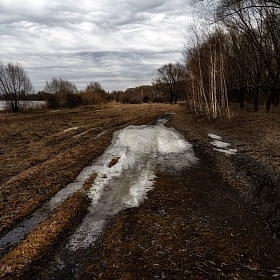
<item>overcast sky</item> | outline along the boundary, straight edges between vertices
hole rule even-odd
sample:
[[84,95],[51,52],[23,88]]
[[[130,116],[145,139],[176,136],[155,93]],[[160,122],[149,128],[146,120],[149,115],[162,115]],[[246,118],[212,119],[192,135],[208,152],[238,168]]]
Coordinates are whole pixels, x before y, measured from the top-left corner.
[[91,81],[100,82],[103,88],[108,91],[128,88],[150,83],[156,74],[156,69],[165,63],[175,62],[181,59],[184,46],[187,26],[194,16],[188,0],[0,0],[0,61],[5,62],[11,62],[20,63],[28,73],[36,91],[43,89],[46,81],[54,77],[60,77],[75,83],[78,88],[82,89]]

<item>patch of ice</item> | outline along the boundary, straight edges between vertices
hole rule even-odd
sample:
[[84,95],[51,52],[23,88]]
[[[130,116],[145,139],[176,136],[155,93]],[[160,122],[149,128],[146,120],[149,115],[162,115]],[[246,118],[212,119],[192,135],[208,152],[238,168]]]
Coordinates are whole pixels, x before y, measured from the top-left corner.
[[76,230],[75,234],[72,235],[66,247],[68,249],[71,251],[75,251],[79,249],[80,248],[86,248],[91,244],[92,244],[96,241],[100,234],[105,223],[105,219],[96,220],[95,218],[90,215],[88,215],[83,221],[83,222]]
[[232,155],[237,153],[239,151],[236,149],[226,149],[212,148],[215,150],[219,152],[223,153],[227,155]]
[[[88,213],[74,233],[70,237],[67,245],[59,254],[58,264],[49,268],[50,275],[57,275],[57,269],[60,264],[62,275],[71,269],[79,262],[79,258],[86,256],[87,248],[91,246],[97,239],[100,235],[106,222],[107,216],[111,216],[128,207],[137,207],[147,196],[148,191],[152,189],[154,180],[158,171],[169,172],[169,170],[178,171],[199,161],[195,156],[191,145],[175,129],[163,127],[160,122],[157,126],[130,126],[120,131],[114,133],[112,142],[103,155],[96,159],[91,166],[86,169],[80,177],[76,180],[80,185],[95,172],[97,176],[88,193],[91,203]],[[68,192],[62,193],[58,198],[66,197]],[[113,165],[109,164],[116,158],[119,160]],[[66,264],[66,267],[61,266],[62,262]],[[59,200],[53,201],[56,205]],[[75,186],[70,186],[73,191]]]
[[71,127],[67,129],[66,129],[63,131],[64,133],[72,130],[76,130],[80,127]]
[[168,121],[168,119],[166,118],[161,118],[163,119],[158,119],[156,123],[156,125],[163,125],[164,126]]
[[74,182],[69,184],[63,189],[62,189],[53,197],[51,199],[47,204],[47,208],[51,211],[52,211],[62,204],[69,196],[78,191],[82,188],[86,180],[89,179],[94,172],[94,170],[92,166],[88,166],[83,169]]
[[230,144],[219,140],[215,140],[209,143],[218,148],[220,148],[224,149],[229,147],[230,146],[232,145]]
[[[120,131],[114,133],[112,143],[107,149],[104,154],[97,159],[91,167],[97,175],[98,174],[93,184],[88,193],[88,195],[92,202],[89,208],[89,213],[77,231],[72,236],[69,247],[70,250],[76,250],[79,248],[85,248],[90,245],[101,230],[103,223],[107,216],[111,216],[128,207],[138,207],[144,200],[147,196],[147,192],[152,189],[154,180],[158,171],[164,172],[177,171],[196,163],[198,160],[195,156],[193,150],[192,145],[186,141],[182,135],[172,128],[165,128],[161,122],[157,125],[129,126]],[[110,167],[110,163],[114,158],[118,158],[118,162],[114,165]],[[98,228],[98,220],[100,223]]]
[[208,137],[209,137],[216,140],[222,140],[222,137],[214,134],[212,133],[208,133]]
[[106,134],[108,131],[109,130],[105,130],[103,131],[97,135],[96,136],[95,138],[97,139],[102,136]]
[[[173,129],[167,128],[163,126],[130,126],[120,131],[115,133],[111,146],[106,151],[99,159],[94,166],[95,171],[99,174],[95,181],[95,183],[90,191],[89,196],[95,204],[102,195],[104,186],[109,184],[110,189],[113,189],[112,182],[118,182],[122,187],[121,196],[138,202],[133,204],[133,206],[138,206],[146,195],[146,190],[155,176],[155,172],[159,170],[168,169],[178,170],[184,166],[185,167],[196,162],[197,160],[192,149],[192,145],[185,141],[181,135]],[[138,197],[131,197],[131,188],[137,189],[144,188],[139,193]],[[111,167],[108,166],[112,159],[117,157],[119,158],[117,164]],[[122,205],[131,204],[122,201]],[[182,162],[181,161],[180,154],[183,155]],[[127,184],[127,190],[125,187]]]

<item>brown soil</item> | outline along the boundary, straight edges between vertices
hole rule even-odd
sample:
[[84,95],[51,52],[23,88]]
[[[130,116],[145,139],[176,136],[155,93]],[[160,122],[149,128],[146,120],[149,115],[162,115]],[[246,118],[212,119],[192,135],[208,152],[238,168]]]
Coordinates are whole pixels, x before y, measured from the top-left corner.
[[[276,279],[280,277],[280,244],[276,236],[279,220],[279,190],[280,156],[279,143],[280,113],[276,111],[269,114],[244,112],[235,110],[235,118],[229,122],[224,120],[209,123],[204,120],[195,120],[183,105],[151,105],[116,105],[97,111],[88,109],[30,114],[23,117],[0,115],[2,136],[1,157],[1,199],[0,204],[2,233],[31,212],[69,182],[73,181],[79,172],[92,160],[103,152],[110,142],[112,132],[132,123],[137,124],[147,123],[158,116],[174,112],[167,125],[177,128],[193,145],[200,163],[179,174],[158,174],[153,190],[148,193],[148,199],[138,208],[127,209],[110,219],[104,232],[91,252],[92,257],[83,264],[78,273],[77,279]],[[40,250],[34,250],[22,261],[23,265],[27,260],[32,264],[23,268],[8,255],[25,248],[27,240],[22,242],[2,258],[6,265],[0,267],[0,275],[6,279],[18,279],[17,275],[30,275],[27,268],[39,269],[38,260],[59,242],[58,233],[65,231],[65,222],[56,229],[52,242],[41,239]],[[209,143],[208,132],[223,136],[223,140],[232,144],[240,151],[238,155],[229,157],[214,151]],[[57,210],[62,220],[76,220],[70,214],[66,215],[67,203]],[[73,209],[78,221],[87,204],[83,202],[84,207]],[[27,238],[29,246],[34,242],[31,235],[40,232],[39,226]],[[75,202],[82,201],[82,197],[74,198]],[[79,128],[62,132],[71,127]],[[108,132],[97,137],[103,130]],[[112,167],[118,159],[111,163]]]

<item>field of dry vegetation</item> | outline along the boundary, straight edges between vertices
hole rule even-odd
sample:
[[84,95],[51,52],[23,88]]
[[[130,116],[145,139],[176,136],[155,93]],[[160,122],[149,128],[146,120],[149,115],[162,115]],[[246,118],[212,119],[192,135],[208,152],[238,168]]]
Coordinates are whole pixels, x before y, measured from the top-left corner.
[[[149,192],[148,199],[138,208],[125,210],[109,220],[105,231],[92,252],[92,258],[82,264],[77,279],[265,279],[274,279],[280,275],[280,244],[277,238],[280,226],[279,202],[280,154],[280,111],[276,109],[268,114],[257,112],[253,113],[234,109],[235,118],[229,121],[223,120],[211,122],[193,118],[185,105],[153,104],[127,105],[111,104],[100,108],[82,108],[67,110],[47,111],[43,110],[20,114],[0,114],[1,141],[0,154],[0,218],[0,237],[37,209],[68,184],[73,182],[82,169],[104,152],[111,142],[113,132],[121,129],[131,124],[136,125],[147,124],[160,116],[169,115],[170,119],[166,126],[173,126],[191,142],[200,161],[198,165],[175,176],[159,173],[153,191]],[[28,276],[39,279],[36,273],[44,267],[57,245],[70,234],[86,212],[89,202],[86,195],[87,186],[94,181],[94,176],[84,184],[84,191],[76,193],[69,198],[40,224],[21,242],[1,256],[0,279],[23,279]],[[207,133],[215,133],[239,150],[236,156],[228,157],[212,150]]]

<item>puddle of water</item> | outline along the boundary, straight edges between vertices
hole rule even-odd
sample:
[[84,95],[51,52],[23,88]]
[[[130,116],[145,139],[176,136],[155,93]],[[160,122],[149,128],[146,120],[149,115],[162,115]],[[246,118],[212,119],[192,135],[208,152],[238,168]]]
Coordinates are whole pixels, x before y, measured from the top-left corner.
[[38,211],[37,211],[31,215],[28,219],[26,219],[22,222],[16,227],[12,230],[10,231],[0,239],[0,256],[6,251],[8,250],[18,243],[33,229],[48,216],[49,213],[47,207],[43,207]]

